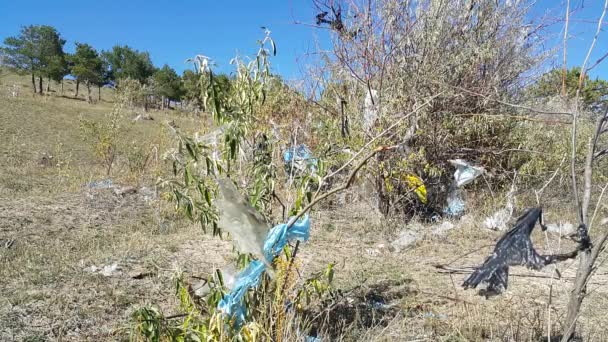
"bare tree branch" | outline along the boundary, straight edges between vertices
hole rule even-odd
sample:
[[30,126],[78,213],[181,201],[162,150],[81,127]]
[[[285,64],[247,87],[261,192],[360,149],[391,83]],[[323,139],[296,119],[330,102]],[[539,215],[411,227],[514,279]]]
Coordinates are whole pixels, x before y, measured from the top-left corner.
[[[582,204],[579,199],[576,170],[576,152],[577,124],[581,91],[583,86],[586,74],[586,65],[597,41],[602,25],[603,20],[608,9],[608,0],[605,0],[604,6],[597,27],[595,35],[582,66],[577,90],[575,100],[575,106],[572,129],[572,154],[571,167],[574,196],[582,231],[579,230],[579,234],[584,234],[586,239],[588,239],[588,211],[591,197],[592,187],[593,163],[596,158],[594,154],[599,136],[603,130],[603,125],[607,114],[599,120],[594,137],[590,140],[587,153],[583,178],[584,185]],[[574,286],[571,292],[567,308],[567,314],[565,322],[565,328],[561,341],[566,342],[570,340],[574,334],[582,303],[586,295],[587,284],[592,274],[597,258],[602,250],[605,243],[608,238],[608,229],[595,244],[589,249],[582,252]]]
[[565,96],[567,94],[566,89],[566,85],[567,63],[567,43],[568,33],[570,5],[570,0],[567,1],[566,12],[565,27],[564,31],[563,44],[563,56],[562,79],[562,96]]

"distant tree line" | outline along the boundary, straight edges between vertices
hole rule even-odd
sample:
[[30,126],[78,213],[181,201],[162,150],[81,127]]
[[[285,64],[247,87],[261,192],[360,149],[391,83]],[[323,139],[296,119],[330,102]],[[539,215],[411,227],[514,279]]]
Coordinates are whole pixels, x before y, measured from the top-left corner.
[[[23,27],[18,35],[4,39],[4,46],[0,48],[0,60],[3,65],[22,74],[31,75],[33,93],[44,94],[43,82],[46,81],[46,92],[50,91],[51,81],[61,82],[63,92],[63,79],[70,74],[76,82],[75,97],[79,95],[81,85],[87,88],[87,101],[93,102],[92,87],[98,87],[98,100],[101,100],[101,87],[108,85],[114,86],[127,79],[135,80],[145,90],[142,101],[145,108],[155,104],[162,109],[170,107],[172,101],[184,102],[200,110],[205,110],[203,94],[204,86],[199,74],[191,70],[186,70],[181,77],[171,67],[166,64],[160,68],[155,67],[148,52],[142,52],[125,45],[118,45],[107,51],[99,51],[89,44],[76,42],[74,54],[63,52],[66,41],[54,27],[45,25],[32,25]],[[230,81],[226,75],[218,75],[228,84]]]
[[[30,75],[34,93],[44,94],[43,80],[47,81],[46,92],[50,91],[51,81],[61,82],[63,92],[63,79],[70,74],[76,81],[75,97],[79,96],[80,84],[87,88],[87,100],[93,102],[91,91],[92,87],[98,87],[98,100],[101,100],[101,87],[108,85],[116,85],[128,79],[136,81],[140,88],[139,101],[146,109],[153,105],[161,109],[171,107],[172,101],[184,103],[199,110],[205,110],[205,90],[208,85],[198,72],[187,70],[180,76],[171,67],[166,64],[160,68],[155,67],[148,52],[139,51],[127,46],[117,45],[107,51],[98,51],[89,44],[77,42],[74,54],[65,53],[63,49],[66,41],[54,27],[45,25],[32,25],[23,27],[18,35],[4,39],[4,46],[0,48],[0,64],[21,73]],[[572,68],[563,75],[561,69],[554,69],[544,74],[530,89],[530,95],[537,97],[547,97],[559,95],[574,96],[580,75],[580,69]],[[594,109],[608,98],[608,82],[603,80],[591,80],[587,75],[585,85],[581,95],[586,108]],[[231,80],[225,75],[215,75],[218,85],[230,88]],[[566,94],[562,94],[562,76],[566,77]]]
[[[581,70],[578,66],[567,70],[565,74],[561,69],[555,69],[543,74],[537,82],[530,87],[530,96],[538,98],[546,98],[560,95],[569,98],[574,98],[576,95],[581,74]],[[608,81],[598,78],[592,79],[585,73],[583,85],[579,94],[583,108],[596,112],[602,110],[603,106],[608,100]],[[564,89],[561,88],[565,85]]]

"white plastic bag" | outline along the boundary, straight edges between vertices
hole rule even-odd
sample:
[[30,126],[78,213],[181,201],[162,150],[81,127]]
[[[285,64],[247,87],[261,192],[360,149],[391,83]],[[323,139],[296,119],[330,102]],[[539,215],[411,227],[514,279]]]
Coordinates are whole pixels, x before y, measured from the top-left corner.
[[484,170],[482,167],[473,166],[461,159],[454,160],[448,160],[456,169],[454,175],[456,188],[457,186],[459,188],[465,185],[469,184],[478,177],[483,174]]
[[220,192],[215,204],[219,211],[219,220],[218,225],[221,230],[229,232],[235,242],[237,247],[241,253],[250,253],[256,256],[259,260],[264,260],[264,255],[263,248],[265,239],[270,227],[259,213],[247,203],[243,196],[238,191],[233,183],[228,179],[223,179],[219,178],[218,183]]

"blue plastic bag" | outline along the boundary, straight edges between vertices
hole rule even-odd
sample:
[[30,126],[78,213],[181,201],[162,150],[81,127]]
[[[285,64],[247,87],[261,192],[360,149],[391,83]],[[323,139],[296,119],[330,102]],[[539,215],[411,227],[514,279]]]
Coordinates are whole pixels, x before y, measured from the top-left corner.
[[459,217],[464,214],[465,207],[465,203],[462,197],[462,193],[457,190],[448,195],[447,202],[447,206],[444,208],[443,213],[448,216],[453,217]]
[[298,147],[293,146],[289,148],[284,152],[283,156],[285,167],[289,169],[296,168],[300,171],[303,171],[307,168],[314,172],[316,169],[317,159],[313,155],[311,151],[306,145],[302,144],[297,146]]
[[265,269],[265,265],[260,260],[253,260],[248,265],[239,275],[231,292],[222,298],[218,305],[218,309],[228,316],[234,318],[236,326],[240,326],[245,320],[245,311],[242,300],[248,289],[257,286]]
[[[259,260],[253,260],[249,264],[238,276],[234,287],[231,292],[225,295],[218,304],[218,309],[228,316],[233,318],[235,327],[240,327],[245,321],[245,310],[243,302],[243,298],[249,289],[258,285],[262,275],[266,269],[266,265]],[[269,263],[280,254],[285,245],[290,241],[296,240],[303,241],[308,241],[310,234],[310,220],[308,215],[304,215],[301,219],[297,221],[287,230],[288,224],[281,224],[272,228],[265,240],[263,249],[265,257]],[[294,219],[290,219],[290,223]]]
[[310,231],[310,220],[307,214],[304,217],[293,224],[288,231],[287,226],[289,224],[281,224],[272,228],[266,239],[263,247],[265,256],[268,262],[271,262],[281,251],[287,243],[289,241],[298,240],[304,242],[309,239]]

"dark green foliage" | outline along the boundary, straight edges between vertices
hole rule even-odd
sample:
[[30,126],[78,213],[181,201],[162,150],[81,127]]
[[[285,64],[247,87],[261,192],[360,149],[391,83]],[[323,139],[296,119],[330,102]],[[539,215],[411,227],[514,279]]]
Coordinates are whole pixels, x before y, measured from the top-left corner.
[[[608,81],[599,79],[591,80],[588,75],[585,75],[583,86],[581,90],[581,98],[586,109],[595,110],[600,104],[600,100],[608,98]],[[542,76],[538,82],[531,87],[530,91],[532,96],[544,98],[561,95],[562,89],[562,81],[563,75],[561,69],[553,69]],[[576,67],[566,71],[566,94],[568,98],[574,98],[578,88],[581,72],[580,67]]]
[[83,83],[87,86],[88,94],[88,101],[92,103],[90,92],[90,88],[93,83],[99,85],[104,83],[104,63],[95,49],[88,44],[76,43],[76,52],[71,57],[71,74],[79,81]]
[[102,60],[96,50],[88,44],[76,43],[76,52],[71,57],[71,74],[82,82],[98,83],[102,81],[104,72]]
[[62,54],[55,55],[50,57],[45,72],[45,76],[49,79],[54,81],[59,82],[67,75],[70,73],[66,56],[62,52]]
[[185,70],[182,76],[182,87],[184,92],[183,97],[185,100],[194,105],[197,109],[201,110],[205,110],[204,97],[202,91],[202,87],[200,77],[197,73],[191,70]]
[[41,38],[40,50],[41,52],[41,75],[59,82],[68,73],[67,66],[67,62],[63,51],[63,47],[66,41],[62,39],[56,29],[50,26],[41,26],[39,27]]
[[[190,70],[185,70],[181,78],[182,82],[183,98],[198,109],[201,110],[207,110],[207,106],[208,90],[210,82],[209,73],[200,73]],[[224,74],[213,74],[213,80],[214,86],[218,90],[217,94],[229,94],[232,88],[231,79]]]
[[42,77],[55,80],[61,80],[67,73],[67,64],[63,48],[65,42],[54,27],[44,25],[40,26],[30,25],[22,28],[18,36],[6,38],[4,42],[5,46],[0,51],[3,56],[3,63],[19,72],[27,73],[31,74],[34,91],[36,91],[34,80],[35,76],[40,78],[40,87],[39,92],[42,93]]
[[156,88],[157,94],[167,99],[174,100],[179,100],[183,95],[184,91],[181,82],[180,78],[177,74],[174,69],[165,64],[162,68],[157,70],[154,74],[153,77],[156,84]]
[[224,74],[214,74],[214,82],[217,87],[219,87],[220,91],[225,94],[229,94],[232,88],[232,82],[230,78],[226,75]]
[[146,83],[147,79],[154,74],[155,68],[151,60],[148,52],[141,52],[133,49],[126,45],[124,46],[114,46],[111,51],[107,51],[103,52],[103,57],[107,62],[108,66],[109,78],[115,81],[126,78],[131,78],[137,80],[141,83]]

